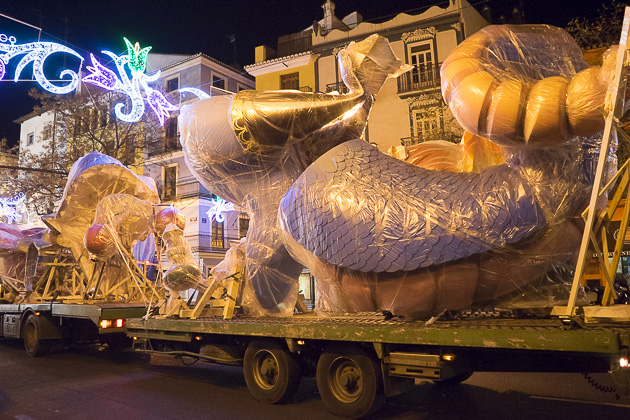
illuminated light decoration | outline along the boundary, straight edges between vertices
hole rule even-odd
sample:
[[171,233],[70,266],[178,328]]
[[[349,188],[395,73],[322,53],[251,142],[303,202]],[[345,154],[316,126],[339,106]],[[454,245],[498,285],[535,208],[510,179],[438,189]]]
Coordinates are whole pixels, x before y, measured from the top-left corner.
[[87,69],[92,72],[90,75],[86,76],[81,80],[84,82],[90,83],[104,88],[108,90],[115,90],[120,88],[118,79],[115,73],[110,70],[102,65],[98,61],[93,54],[90,54],[91,61],[94,67],[88,66]]
[[146,68],[146,64],[148,53],[152,47],[151,46],[140,49],[140,46],[138,42],[135,43],[135,47],[126,37],[123,37],[128,49],[129,68],[133,71],[140,73],[144,73]]
[[197,88],[188,87],[186,88],[182,88],[178,89],[178,92],[183,93],[191,93],[195,95],[201,99],[206,99],[211,97],[212,96],[202,90]]
[[147,95],[147,100],[149,104],[154,111],[158,118],[161,126],[163,126],[165,118],[167,118],[170,116],[169,111],[175,111],[179,109],[172,104],[159,92],[150,88]]
[[[121,120],[127,122],[138,122],[145,112],[145,98],[157,117],[161,126],[163,126],[165,119],[171,116],[169,112],[179,110],[176,106],[172,104],[159,92],[152,88],[148,84],[157,80],[160,75],[160,70],[150,76],[145,74],[147,57],[151,47],[140,48],[139,44],[132,45],[128,38],[123,38],[127,46],[127,53],[119,56],[109,51],[101,51],[114,61],[118,74],[102,65],[95,57],[91,55],[92,66],[86,68],[92,73],[82,78],[83,82],[92,84],[107,90],[120,92],[126,94],[130,100],[130,108],[125,112],[126,103],[117,103],[114,107],[115,115]],[[129,77],[125,66],[130,70],[131,78]]]
[[83,57],[73,50],[60,44],[49,42],[36,42],[16,45],[16,38],[12,36],[8,37],[4,34],[0,34],[0,61],[2,64],[0,67],[0,79],[6,74],[6,64],[13,58],[19,55],[26,54],[19,62],[16,67],[14,80],[17,82],[23,69],[31,62],[33,62],[33,74],[37,82],[45,89],[54,94],[65,94],[74,91],[77,87],[80,80],[78,74],[74,71],[66,69],[60,73],[60,80],[66,78],[68,82],[65,86],[58,86],[51,83],[44,74],[43,69],[44,62],[51,54],[58,53],[65,53],[73,55],[83,61]]
[[11,198],[0,197],[0,217],[3,216],[6,218],[8,223],[15,223],[23,217],[22,213],[17,211],[17,207],[23,204],[26,198],[25,193],[20,193],[16,196]]
[[[65,69],[60,72],[60,81],[67,83],[62,86],[55,85],[46,77],[43,71],[44,62],[53,53],[65,53],[75,56],[83,63],[84,58],[74,50],[60,44],[49,42],[35,42],[24,44],[16,44],[17,40],[14,36],[9,36],[0,33],[0,80],[6,75],[6,68],[10,60],[19,55],[25,55],[16,66],[14,81],[18,81],[23,70],[28,64],[33,63],[33,76],[43,89],[55,94],[66,94],[76,90],[80,81],[98,86],[106,90],[121,92],[129,97],[129,102],[115,104],[114,109],[116,117],[123,121],[132,123],[140,120],[145,113],[145,99],[156,115],[161,126],[172,111],[178,111],[178,107],[169,102],[163,94],[149,86],[150,83],[157,81],[160,76],[160,70],[152,75],[145,75],[148,54],[152,47],[140,48],[139,43],[132,44],[127,38],[123,38],[127,46],[127,53],[119,56],[109,51],[101,51],[114,61],[117,73],[104,66],[90,53],[90,58],[92,65],[87,67],[89,74],[81,79],[76,71]],[[193,94],[202,99],[211,97],[205,92],[196,88],[184,88],[179,91]]]
[[219,223],[225,222],[225,212],[234,210],[234,204],[226,201],[223,199],[218,197],[212,200],[211,199],[210,209],[206,212],[211,222],[213,218]]

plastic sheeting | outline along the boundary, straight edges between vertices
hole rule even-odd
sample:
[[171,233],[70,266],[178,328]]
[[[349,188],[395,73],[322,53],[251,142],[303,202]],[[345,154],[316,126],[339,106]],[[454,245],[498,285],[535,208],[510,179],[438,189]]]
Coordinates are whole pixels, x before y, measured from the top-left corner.
[[171,262],[171,266],[166,272],[163,279],[165,287],[170,290],[176,292],[184,291],[188,289],[196,288],[203,280],[201,272],[194,258],[190,245],[185,238],[183,230],[172,223],[167,225],[162,235],[167,259]]
[[505,162],[501,148],[484,138],[465,131],[460,144],[456,144],[445,141],[429,141],[414,145],[406,148],[406,162],[426,169],[439,170],[445,170],[457,172],[478,172],[482,169],[491,166],[501,164]]
[[[443,93],[458,121],[468,130],[503,147],[499,148],[479,139],[452,147],[441,144],[437,149],[452,154],[446,160],[434,159],[429,169],[410,165],[385,155],[361,140],[374,95],[386,78],[405,70],[382,37],[373,36],[339,52],[341,72],[351,92],[347,95],[302,93],[293,91],[261,92],[243,91],[233,97],[207,98],[183,109],[180,116],[181,140],[188,164],[201,183],[211,191],[246,208],[251,220],[246,246],[247,281],[243,305],[250,313],[266,315],[291,315],[297,294],[297,275],[305,265],[315,277],[317,286],[316,309],[337,312],[382,311],[415,318],[492,303],[518,292],[571,259],[580,243],[581,227],[577,217],[586,204],[597,158],[597,139],[574,136],[585,126],[580,123],[558,127],[538,122],[567,120],[564,93],[571,77],[587,68],[575,43],[561,29],[541,26],[513,27],[489,27],[455,49],[442,70]],[[539,103],[534,124],[525,117],[535,109],[525,92],[531,92]],[[597,89],[587,102],[591,106],[603,106],[602,91]],[[556,93],[537,88],[537,79],[554,86],[565,84]],[[519,92],[516,109],[507,106]],[[488,108],[496,115],[488,123]]]
[[608,85],[614,69],[614,54],[609,54],[602,67],[589,67],[575,41],[562,29],[545,25],[504,25],[487,27],[469,37],[456,47],[444,61],[441,68],[441,79],[443,96],[457,120],[466,130],[490,139],[497,144],[514,145],[521,143],[543,147],[556,143],[562,143],[575,136],[587,136],[595,134],[604,129],[604,118],[599,110],[603,105]]
[[[173,292],[181,290],[182,285],[196,287],[201,277],[189,246],[183,237],[184,218],[179,210],[171,206],[160,210],[157,189],[152,179],[137,175],[115,159],[97,152],[93,152],[77,160],[71,169],[62,200],[55,214],[43,218],[50,229],[34,229],[22,231],[14,226],[0,224],[0,282],[2,286],[0,299],[15,303],[68,298],[77,300],[140,301],[149,304],[163,296],[163,290],[151,282],[144,282],[143,273],[152,281],[154,277],[149,271],[155,268],[155,233],[169,245],[167,252],[172,259],[165,283]],[[183,283],[178,272],[196,272],[196,280]],[[140,268],[135,264],[138,257],[142,263]],[[73,263],[81,267],[74,273]],[[178,249],[185,249],[184,259]],[[144,292],[150,288],[150,295]],[[173,229],[164,229],[167,225]],[[150,265],[145,268],[147,260]]]
[[277,212],[281,198],[295,180],[308,166],[329,149],[348,140],[362,136],[374,96],[388,77],[395,77],[404,69],[400,60],[396,58],[384,37],[373,36],[361,42],[353,44],[339,54],[343,78],[350,91],[347,95],[307,93],[296,91],[242,91],[234,96],[223,96],[206,99],[185,107],[181,110],[179,121],[182,144],[188,166],[202,184],[210,191],[245,208],[250,218],[246,247],[247,263],[247,282],[243,299],[243,307],[252,314],[269,315],[291,315],[297,298],[298,286],[296,280],[304,266],[292,258],[281,241],[277,227]]

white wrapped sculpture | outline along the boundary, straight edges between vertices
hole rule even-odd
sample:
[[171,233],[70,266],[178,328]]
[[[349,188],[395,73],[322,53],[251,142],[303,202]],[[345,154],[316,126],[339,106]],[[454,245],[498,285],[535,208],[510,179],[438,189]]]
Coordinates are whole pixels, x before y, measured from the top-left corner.
[[[587,68],[578,48],[562,30],[546,27],[500,28],[487,31],[508,33],[482,45],[459,46],[443,71],[444,95],[460,123],[475,134],[487,135],[503,147],[500,160],[493,149],[473,173],[418,168],[385,155],[361,140],[373,98],[386,78],[406,70],[393,55],[385,39],[375,35],[340,52],[340,68],[351,93],[344,95],[311,94],[289,91],[264,92],[242,91],[234,97],[208,98],[184,109],[180,117],[181,139],[189,166],[209,190],[246,207],[251,219],[246,252],[248,292],[244,304],[257,314],[290,314],[297,294],[296,277],[304,264],[316,277],[319,309],[340,312],[387,310],[408,317],[424,317],[449,309],[461,309],[487,304],[532,282],[573,256],[581,236],[578,216],[587,199],[597,154],[595,140],[571,137],[571,133],[597,131],[598,122],[576,123],[570,130],[544,123],[563,119],[541,93]],[[485,53],[494,66],[522,72],[531,85],[508,86],[507,80],[497,78],[477,58]],[[523,95],[529,90],[532,102],[512,112],[502,104],[507,93]],[[588,102],[589,106],[602,106],[603,94],[599,88]],[[493,118],[487,123],[486,101],[496,97]],[[536,62],[518,56],[518,51],[536,52]],[[534,116],[535,123],[523,122],[523,108]],[[544,51],[532,51],[550,44],[562,46]],[[578,112],[573,104],[572,115],[591,115],[590,111]],[[546,87],[538,89],[537,76]]]

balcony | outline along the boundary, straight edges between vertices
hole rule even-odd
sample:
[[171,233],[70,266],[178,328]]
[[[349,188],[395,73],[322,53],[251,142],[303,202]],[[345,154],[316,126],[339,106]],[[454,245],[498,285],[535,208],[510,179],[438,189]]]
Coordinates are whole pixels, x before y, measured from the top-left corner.
[[205,234],[200,234],[198,235],[186,235],[186,239],[190,245],[193,252],[223,252],[230,248],[230,242],[240,240],[240,238],[234,237],[226,237],[213,239],[211,235]]
[[335,83],[327,84],[326,87],[326,93],[335,92],[335,91],[340,93],[341,94],[345,94],[349,92],[349,90],[343,81]]
[[181,200],[182,199],[195,198],[206,198],[211,199],[215,197],[215,195],[211,193],[201,184],[195,179],[190,179],[186,180],[183,180],[177,183],[177,198]]
[[423,70],[416,68],[414,68],[410,71],[401,75],[397,78],[398,90],[398,94],[402,96],[408,96],[430,90],[439,89],[441,82],[439,70],[440,66],[439,65],[435,67],[429,66]]
[[167,138],[166,137],[148,144],[147,149],[148,149],[147,154],[149,158],[169,153],[177,152],[182,150],[182,147],[177,137]]

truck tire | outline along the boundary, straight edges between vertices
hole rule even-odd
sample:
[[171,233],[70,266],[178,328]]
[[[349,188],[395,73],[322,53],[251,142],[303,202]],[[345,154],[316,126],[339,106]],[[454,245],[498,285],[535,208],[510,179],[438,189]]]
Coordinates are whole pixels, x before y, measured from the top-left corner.
[[257,339],[252,341],[246,349],[243,361],[244,377],[250,393],[259,401],[266,403],[283,403],[292,397],[298,389],[301,378],[301,369],[294,357],[275,340],[265,339]]
[[53,340],[44,340],[41,338],[42,334],[42,328],[40,324],[39,319],[36,315],[30,314],[26,319],[23,329],[23,337],[25,349],[27,354],[32,357],[43,356],[49,352],[53,344]]
[[368,415],[379,409],[385,401],[381,371],[378,362],[360,347],[355,345],[342,344],[331,344],[322,354],[319,359],[316,373],[318,389],[324,403],[331,412],[340,417],[353,418],[360,418]]

